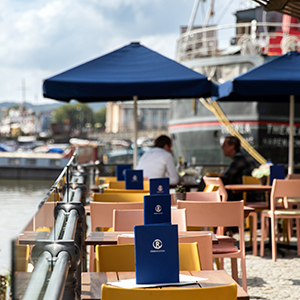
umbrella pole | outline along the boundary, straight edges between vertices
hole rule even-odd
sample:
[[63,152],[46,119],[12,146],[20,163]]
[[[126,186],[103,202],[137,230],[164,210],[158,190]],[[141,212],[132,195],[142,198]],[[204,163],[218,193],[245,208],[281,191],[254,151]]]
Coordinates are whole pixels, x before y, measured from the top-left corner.
[[135,169],[137,165],[138,159],[138,149],[137,145],[138,131],[138,121],[137,104],[138,96],[133,96],[134,104],[134,144],[133,167]]
[[295,103],[295,97],[296,96],[292,95],[290,97],[290,106],[289,129],[290,127],[289,134],[289,153],[288,170],[288,174],[293,174],[294,172],[294,121],[295,107],[294,109]]

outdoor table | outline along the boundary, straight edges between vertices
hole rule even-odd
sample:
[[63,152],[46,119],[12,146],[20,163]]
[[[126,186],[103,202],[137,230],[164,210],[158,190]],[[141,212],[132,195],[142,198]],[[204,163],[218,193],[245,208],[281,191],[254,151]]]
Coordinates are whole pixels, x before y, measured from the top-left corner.
[[18,240],[19,244],[22,244],[35,245],[37,240],[47,240],[50,235],[50,232],[48,231],[25,231],[18,235]]
[[[135,278],[135,272],[106,272],[85,272],[81,274],[81,299],[97,300],[101,299],[101,288],[102,284],[106,284],[108,282],[112,282],[120,280],[129,279]],[[192,288],[211,287],[221,285],[226,285],[235,282],[230,275],[223,270],[212,270],[208,271],[191,271],[179,272],[182,274],[195,276],[200,277],[207,278],[207,280],[200,281],[192,285],[184,286],[174,286],[174,288]],[[237,299],[242,300],[249,300],[249,296],[237,283]],[[168,287],[161,287],[164,288],[170,288]]]
[[[93,246],[100,245],[108,245],[117,244],[117,236],[122,234],[124,235],[133,234],[133,231],[128,232],[126,231],[115,232],[103,231],[94,231],[96,232],[91,232],[88,236],[85,241],[85,245]],[[212,231],[183,231],[185,232],[180,232],[178,233],[179,237],[182,236],[194,236],[205,235],[209,233],[213,234],[212,235],[212,240],[213,244],[218,244],[219,240],[216,236]]]
[[232,184],[228,185],[225,185],[225,189],[228,190],[230,190],[234,192],[246,192],[251,191],[264,192],[270,192],[272,188],[273,187],[269,185],[251,184]]

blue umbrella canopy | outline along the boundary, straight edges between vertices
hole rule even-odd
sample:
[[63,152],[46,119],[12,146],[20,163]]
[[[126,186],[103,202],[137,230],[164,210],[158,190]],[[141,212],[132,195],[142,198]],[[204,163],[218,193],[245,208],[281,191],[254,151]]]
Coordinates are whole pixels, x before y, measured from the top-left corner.
[[[219,86],[218,93],[218,97],[213,99],[219,99],[223,101],[250,101],[273,102],[282,102],[291,100],[289,95],[300,96],[300,53],[295,51],[275,58],[268,61],[263,64],[252,69]],[[299,100],[297,96],[295,100]]]
[[288,173],[291,174],[294,170],[293,163],[294,165],[294,138],[293,134],[294,120],[294,102],[300,100],[300,53],[296,51],[293,51],[270,60],[261,65],[249,70],[245,73],[240,75],[235,78],[220,85],[218,91],[218,97],[213,97],[213,100],[228,101],[247,101],[270,102],[290,102],[290,120],[289,151],[289,164]]
[[126,46],[45,80],[43,84],[43,91],[44,97],[58,100],[67,101],[74,99],[83,102],[95,102],[115,100],[132,100],[135,95],[139,99],[193,98],[210,96],[215,85],[208,80],[206,76],[200,74],[137,43],[132,43]]
[[137,165],[137,100],[152,99],[187,98],[205,97],[210,96],[216,91],[216,85],[209,81],[207,77],[198,73],[135,42],[114,51],[45,80],[43,84],[43,93],[44,97],[64,101],[69,101],[73,99],[83,102],[95,102],[119,100],[134,100],[134,139],[135,143],[134,154],[134,165]]

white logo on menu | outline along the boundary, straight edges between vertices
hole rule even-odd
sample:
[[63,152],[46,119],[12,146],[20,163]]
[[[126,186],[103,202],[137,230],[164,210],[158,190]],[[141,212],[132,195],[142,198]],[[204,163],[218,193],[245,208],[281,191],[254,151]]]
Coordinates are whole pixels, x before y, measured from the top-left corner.
[[132,182],[139,181],[137,179],[137,175],[133,175],[132,180]]
[[160,206],[159,204],[155,206],[155,211],[159,213],[160,211],[161,213],[162,209],[161,204]]
[[158,187],[158,192],[163,192],[163,187],[164,186],[160,185]]
[[161,249],[163,245],[162,241],[159,239],[155,239],[152,244],[153,248],[155,248],[157,250]]

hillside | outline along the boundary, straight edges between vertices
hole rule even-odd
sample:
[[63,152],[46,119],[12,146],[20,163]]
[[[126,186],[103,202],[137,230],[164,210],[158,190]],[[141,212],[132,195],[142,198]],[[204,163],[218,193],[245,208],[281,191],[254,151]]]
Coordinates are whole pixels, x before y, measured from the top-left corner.
[[[52,104],[48,104],[34,105],[32,104],[27,102],[25,103],[26,109],[32,109],[38,113],[47,112],[54,110],[61,106],[66,104],[66,102],[62,102],[54,101],[56,102]],[[104,102],[100,102],[98,103],[88,103],[88,106],[95,112],[99,111],[100,110],[106,106],[106,103]],[[17,105],[21,105],[21,103],[19,102],[11,102],[8,101],[4,102],[0,102],[0,109],[5,108],[9,108]]]

